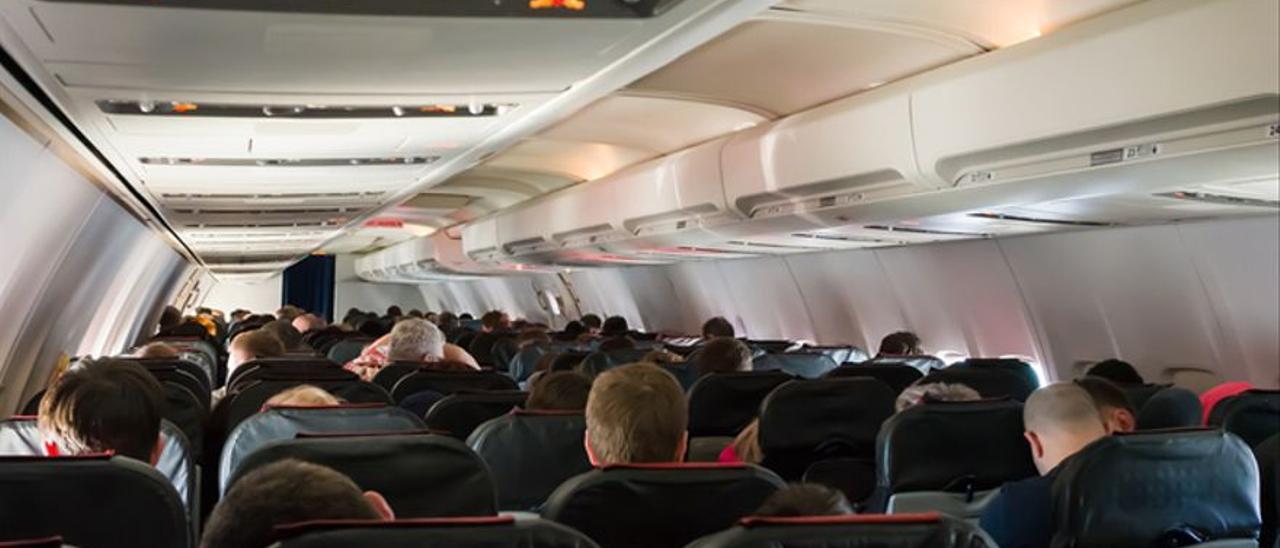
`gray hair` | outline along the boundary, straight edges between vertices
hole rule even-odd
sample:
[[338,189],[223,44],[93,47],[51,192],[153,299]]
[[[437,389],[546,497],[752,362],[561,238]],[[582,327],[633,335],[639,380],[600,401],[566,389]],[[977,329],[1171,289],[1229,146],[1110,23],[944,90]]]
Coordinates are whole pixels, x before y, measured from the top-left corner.
[[417,362],[432,359],[442,359],[444,351],[445,338],[443,333],[434,325],[424,320],[415,318],[400,321],[396,323],[390,334],[390,339],[387,357],[393,361],[406,361]]

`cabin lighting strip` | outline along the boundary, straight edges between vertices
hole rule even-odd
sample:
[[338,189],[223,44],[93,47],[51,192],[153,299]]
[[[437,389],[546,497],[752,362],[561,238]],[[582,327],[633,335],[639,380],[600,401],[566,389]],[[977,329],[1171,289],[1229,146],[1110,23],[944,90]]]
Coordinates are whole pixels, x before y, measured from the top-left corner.
[[403,157],[327,158],[300,159],[290,158],[205,158],[183,157],[141,157],[138,161],[145,165],[170,166],[225,167],[321,167],[366,166],[423,165],[437,161],[440,156],[407,156]]
[[510,103],[488,103],[474,102],[459,104],[395,105],[372,106],[296,105],[260,105],[182,101],[122,100],[99,100],[95,103],[103,113],[115,115],[174,117],[185,117],[322,119],[430,118],[467,118],[502,116],[518,105]]

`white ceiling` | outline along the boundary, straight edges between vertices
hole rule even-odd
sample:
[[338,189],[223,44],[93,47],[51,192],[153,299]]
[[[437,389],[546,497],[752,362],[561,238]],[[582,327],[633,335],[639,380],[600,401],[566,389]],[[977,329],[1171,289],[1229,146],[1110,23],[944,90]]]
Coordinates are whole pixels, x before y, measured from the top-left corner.
[[[306,254],[320,246],[327,252],[361,252],[394,244],[753,125],[1039,35],[1132,2],[1120,0],[786,0],[766,11],[769,0],[685,0],[657,18],[642,20],[387,17],[95,5],[34,0],[0,1],[0,40],[126,178],[149,197],[188,245],[212,262]],[[170,117],[102,113],[95,101],[108,100],[255,105],[391,106],[501,104],[502,114],[487,117],[326,119]],[[143,158],[264,159],[268,160],[431,157],[430,164],[240,167],[139,162]],[[820,241],[781,235],[755,243],[805,249]],[[241,273],[256,268],[248,264],[215,266],[213,271]],[[846,246],[893,244],[910,238],[896,239],[845,242]],[[281,267],[276,260],[256,265],[262,272]],[[370,224],[368,212],[381,208]]]

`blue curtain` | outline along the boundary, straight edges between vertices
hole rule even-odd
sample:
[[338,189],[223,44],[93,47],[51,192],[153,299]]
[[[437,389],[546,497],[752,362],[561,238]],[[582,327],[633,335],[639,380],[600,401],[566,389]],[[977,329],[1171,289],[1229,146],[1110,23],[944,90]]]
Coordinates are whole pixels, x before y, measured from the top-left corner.
[[283,303],[294,305],[324,318],[329,322],[333,322],[333,309],[335,278],[335,260],[333,256],[325,256],[313,255],[285,270],[283,277]]

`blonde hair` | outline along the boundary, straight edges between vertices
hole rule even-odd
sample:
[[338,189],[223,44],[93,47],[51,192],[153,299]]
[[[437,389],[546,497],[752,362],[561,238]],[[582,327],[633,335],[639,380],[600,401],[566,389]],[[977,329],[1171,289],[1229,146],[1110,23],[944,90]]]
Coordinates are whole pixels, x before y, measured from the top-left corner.
[[619,464],[653,462],[670,462],[679,460],[678,450],[685,437],[688,419],[686,398],[679,384],[671,374],[652,364],[637,363],[614,368],[599,375],[592,385],[586,408],[587,438],[594,454],[601,462]]
[[914,384],[905,389],[898,397],[895,402],[895,411],[900,412],[906,409],[927,401],[942,401],[946,402],[961,401],[972,401],[981,399],[980,393],[968,386],[957,383],[926,383],[924,384]]
[[302,384],[285,390],[268,399],[264,406],[269,407],[320,407],[340,404],[341,400],[322,389],[312,385]]

